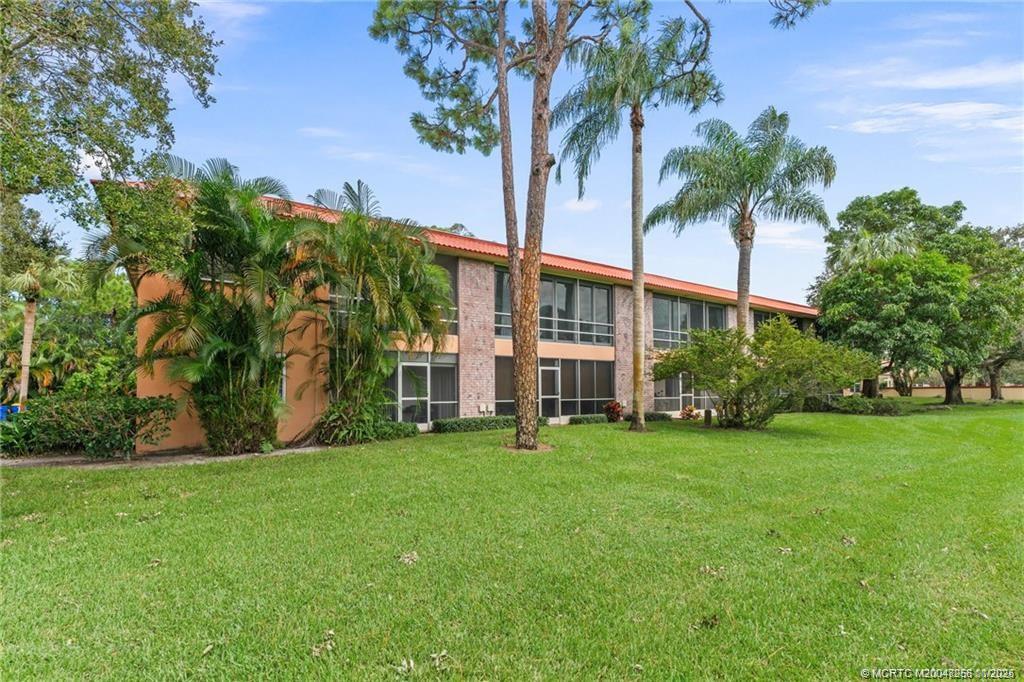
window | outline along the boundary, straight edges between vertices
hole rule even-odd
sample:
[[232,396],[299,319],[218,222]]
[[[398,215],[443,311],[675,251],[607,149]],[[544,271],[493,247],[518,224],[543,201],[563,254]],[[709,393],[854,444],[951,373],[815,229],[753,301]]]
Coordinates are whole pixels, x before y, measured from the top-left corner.
[[511,357],[501,356],[495,358],[495,415],[515,415],[514,398],[514,384],[513,361]]
[[386,381],[386,389],[393,401],[387,406],[391,418],[400,421],[426,424],[435,419],[454,417],[458,416],[457,359],[456,354],[438,353],[413,353],[401,352],[393,356],[397,361],[395,369]]
[[[606,403],[614,399],[614,362],[541,358],[538,363],[539,383],[539,408],[545,416],[568,416],[580,414],[600,414]],[[495,357],[495,413],[499,415],[510,415],[515,414],[512,361],[512,357]]]
[[[613,336],[611,287],[577,280],[542,276],[540,284],[539,337],[542,340],[601,345],[613,345]],[[495,335],[501,337],[511,337],[511,300],[508,270],[495,268]]]
[[655,295],[653,303],[653,344],[655,348],[673,348],[687,342],[689,337],[689,331],[693,329],[726,329],[726,308],[722,305],[697,301],[690,301],[671,296]]
[[495,335],[501,337],[512,337],[511,311],[510,276],[508,271],[500,268],[495,268]]
[[435,264],[441,266],[448,272],[451,290],[452,309],[447,314],[447,320],[449,328],[448,333],[454,335],[458,334],[458,258],[449,255],[437,254],[434,260]]

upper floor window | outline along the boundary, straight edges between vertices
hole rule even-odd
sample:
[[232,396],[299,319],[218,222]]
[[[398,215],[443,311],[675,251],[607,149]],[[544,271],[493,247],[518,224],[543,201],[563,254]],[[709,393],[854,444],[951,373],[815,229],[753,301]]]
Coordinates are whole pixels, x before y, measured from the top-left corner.
[[672,348],[687,342],[689,338],[689,331],[693,329],[723,329],[727,326],[726,321],[725,306],[701,301],[692,301],[671,296],[655,295],[653,303],[653,345],[657,348]]
[[452,309],[447,320],[449,328],[448,333],[454,335],[458,334],[458,257],[438,253],[435,257],[435,264],[441,266],[448,272],[451,290]]
[[[612,295],[611,286],[571,279],[542,276],[540,284],[539,338],[543,340],[602,345],[613,345]],[[511,300],[508,270],[495,268],[495,335],[511,337]]]

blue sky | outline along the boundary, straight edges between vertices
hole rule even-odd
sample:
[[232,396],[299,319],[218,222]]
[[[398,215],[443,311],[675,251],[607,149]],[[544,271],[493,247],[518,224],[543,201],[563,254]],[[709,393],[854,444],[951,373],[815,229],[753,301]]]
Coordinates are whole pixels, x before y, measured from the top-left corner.
[[[966,202],[968,221],[999,226],[1024,221],[1024,4],[834,2],[788,32],[769,28],[771,9],[766,2],[699,3],[713,25],[713,66],[724,84],[725,102],[692,115],[678,109],[651,112],[646,119],[646,210],[672,194],[677,186],[656,183],[661,158],[672,147],[693,142],[693,126],[708,117],[722,118],[741,130],[768,104],[789,112],[792,132],[808,144],[827,145],[838,161],[837,181],[822,193],[832,217],[854,197],[912,185],[931,203]],[[426,108],[415,85],[402,74],[402,60],[391,45],[374,41],[367,36],[372,3],[303,3],[207,2],[200,9],[223,41],[214,92],[218,102],[204,110],[188,98],[187,89],[175,84],[176,154],[198,161],[215,156],[229,157],[248,176],[270,174],[285,180],[297,200],[320,188],[362,179],[374,189],[388,215],[408,217],[426,225],[464,223],[479,237],[504,241],[498,154],[446,155],[420,144],[408,123],[409,113]],[[544,250],[629,267],[629,160],[626,128],[622,137],[605,151],[580,202],[573,181],[550,186]],[[819,227],[762,223],[755,243],[752,288],[758,294],[799,301],[820,269],[824,250]],[[723,225],[691,226],[680,238],[663,227],[646,239],[647,271],[735,289],[735,249]],[[529,89],[520,81],[513,88],[517,186],[524,191],[529,138]],[[555,90],[563,93],[580,75],[562,69]],[[679,3],[657,4],[659,14],[679,13]],[[82,232],[64,224],[73,242]]]

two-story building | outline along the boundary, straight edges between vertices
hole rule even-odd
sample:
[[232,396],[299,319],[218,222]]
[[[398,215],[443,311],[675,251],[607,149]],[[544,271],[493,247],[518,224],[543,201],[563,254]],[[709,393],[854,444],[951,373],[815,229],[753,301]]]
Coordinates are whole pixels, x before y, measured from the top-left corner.
[[[512,369],[511,310],[506,244],[429,229],[423,231],[437,251],[436,262],[450,274],[456,313],[443,349],[397,350],[397,367],[388,384],[395,397],[393,417],[427,426],[434,419],[462,416],[502,415],[514,413]],[[629,269],[548,253],[542,256],[538,360],[539,414],[563,422],[573,415],[599,413],[606,402],[615,399],[632,411],[632,277]],[[658,275],[645,274],[645,335],[651,354],[684,343],[692,329],[734,327],[736,323],[736,292]],[[286,442],[306,433],[326,405],[326,391],[312,384],[323,379],[311,358],[319,344],[317,328],[291,342],[309,353],[290,357],[281,386],[288,408],[279,426],[279,437]],[[644,409],[676,413],[685,405],[711,406],[685,375],[668,380],[647,381]],[[771,314],[786,314],[803,327],[813,321],[817,310],[805,305],[751,295],[750,329]],[[172,433],[156,450],[202,446],[203,433],[195,416],[183,410],[172,425]],[[153,375],[138,376],[138,395],[184,394],[184,388],[171,383],[159,365]],[[139,287],[140,303],[156,299],[172,285],[160,276],[150,276]],[[293,210],[331,219],[327,211],[292,201]],[[139,344],[146,340],[151,324],[144,318],[139,324]]]

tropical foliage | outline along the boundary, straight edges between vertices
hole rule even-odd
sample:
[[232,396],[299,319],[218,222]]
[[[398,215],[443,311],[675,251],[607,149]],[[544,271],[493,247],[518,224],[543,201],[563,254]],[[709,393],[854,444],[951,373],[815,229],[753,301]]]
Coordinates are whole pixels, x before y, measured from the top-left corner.
[[323,263],[317,277],[329,287],[331,313],[326,322],[325,343],[320,351],[332,404],[316,428],[316,439],[329,444],[344,444],[374,440],[392,435],[383,406],[395,399],[385,391],[386,379],[396,369],[392,352],[394,342],[413,349],[428,345],[436,351],[443,350],[448,323],[452,316],[452,291],[446,270],[433,263],[434,250],[421,230],[410,223],[381,218],[380,207],[370,188],[360,181],[354,186],[346,183],[341,192],[320,189],[310,198],[319,206],[337,214],[337,221],[321,223],[316,235],[310,239],[309,250]]
[[868,354],[818,340],[811,333],[800,332],[783,317],[779,316],[757,328],[751,338],[741,329],[693,331],[688,345],[664,353],[654,364],[653,374],[656,379],[672,377],[685,372],[693,377],[694,387],[714,394],[718,424],[730,428],[764,428],[779,412],[800,407],[808,396],[825,397],[856,381],[875,365],[875,359]]
[[211,159],[201,167],[173,158],[170,170],[189,186],[194,227],[188,249],[183,254],[180,264],[168,272],[176,286],[157,300],[146,302],[137,312],[136,319],[150,318],[153,329],[143,348],[141,357],[147,371],[153,372],[156,361],[167,360],[169,377],[190,384],[190,397],[203,426],[210,449],[218,454],[257,450],[276,441],[276,425],[284,404],[279,393],[285,364],[294,351],[288,343],[323,314],[315,293],[322,282],[323,263],[306,255],[305,246],[314,242],[319,229],[315,222],[290,217],[277,205],[264,201],[265,194],[288,199],[286,186],[274,178],[243,179],[234,166],[222,159]]
[[698,124],[696,131],[703,144],[672,149],[661,165],[660,180],[675,175],[683,180],[683,185],[673,198],[655,207],[647,216],[646,230],[665,223],[673,225],[677,236],[689,225],[709,221],[725,222],[739,251],[737,278],[737,325],[742,331],[748,326],[751,257],[758,221],[763,219],[815,223],[827,228],[830,220],[821,198],[809,189],[815,185],[831,186],[836,170],[835,160],[825,147],[808,147],[789,133],[789,115],[770,106],[758,116],[743,137],[725,121],[714,119]]

